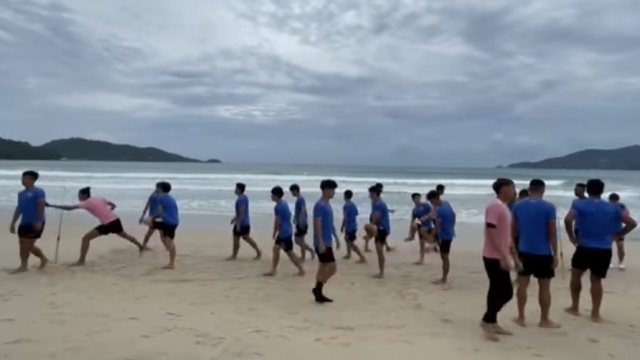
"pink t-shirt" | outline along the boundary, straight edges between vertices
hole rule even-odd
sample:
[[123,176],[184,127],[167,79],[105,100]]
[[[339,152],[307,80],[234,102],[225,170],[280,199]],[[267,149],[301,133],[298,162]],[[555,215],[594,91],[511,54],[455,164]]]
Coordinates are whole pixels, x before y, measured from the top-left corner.
[[106,199],[99,197],[91,197],[86,200],[82,201],[77,204],[78,207],[87,211],[99,220],[101,224],[107,224],[118,219],[117,215],[113,212]]
[[483,249],[483,257],[498,259],[500,258],[500,252],[493,246],[488,237],[486,225],[488,223],[496,225],[496,235],[501,248],[508,253],[511,242],[511,226],[512,216],[507,206],[498,199],[493,199],[488,205],[485,210],[485,237]]

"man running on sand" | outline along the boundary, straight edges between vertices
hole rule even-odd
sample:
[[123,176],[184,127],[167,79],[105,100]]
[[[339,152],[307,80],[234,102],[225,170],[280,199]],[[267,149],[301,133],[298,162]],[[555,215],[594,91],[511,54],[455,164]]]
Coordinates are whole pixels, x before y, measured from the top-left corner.
[[313,260],[315,257],[315,251],[305,242],[305,237],[308,231],[308,217],[305,198],[300,194],[300,188],[298,184],[292,184],[289,189],[291,193],[296,199],[294,211],[293,222],[295,226],[295,231],[294,235],[296,244],[300,247],[300,253],[301,251],[300,259],[303,263],[306,259],[306,253],[309,252]]
[[40,269],[44,269],[49,261],[41,250],[34,244],[42,235],[45,224],[45,193],[41,188],[34,186],[39,177],[37,172],[31,170],[23,172],[21,181],[24,189],[18,193],[18,203],[15,209],[10,226],[10,233],[15,234],[16,232],[15,224],[20,218],[20,224],[17,230],[19,241],[20,266],[10,273],[14,274],[28,271],[28,260],[31,253],[40,259]]
[[293,250],[294,246],[293,237],[293,229],[291,221],[291,212],[288,203],[283,199],[284,191],[280,186],[276,186],[271,191],[271,198],[276,204],[274,207],[274,224],[272,237],[274,241],[272,263],[272,269],[263,275],[268,276],[276,276],[279,263],[281,250],[285,252],[291,261],[298,270],[297,276],[304,276],[305,272],[302,266],[302,261],[297,256]]
[[[633,230],[637,225],[636,221],[618,207],[600,198],[604,192],[605,184],[599,179],[590,179],[585,186],[588,198],[574,202],[564,221],[567,234],[571,242],[576,248],[571,261],[572,268],[570,285],[572,302],[571,306],[564,310],[568,313],[575,316],[580,316],[579,304],[582,285],[581,278],[588,269],[590,274],[592,306],[591,315],[591,320],[595,322],[602,322],[600,310],[603,296],[603,281],[606,277],[612,257],[612,243],[614,239],[623,237]],[[574,223],[581,227],[577,238],[573,227]],[[620,223],[624,223],[624,227],[620,229]]]
[[[330,278],[336,273],[337,269],[333,247],[334,220],[332,207],[330,203],[335,194],[338,184],[333,180],[327,179],[320,182],[320,188],[322,193],[321,197],[315,204],[313,213],[314,229],[313,235],[314,241],[314,245],[317,255],[318,263],[318,268],[316,276],[316,284],[312,292],[317,303],[330,303],[334,301],[323,294],[324,287]],[[336,241],[336,248],[339,249],[340,243]]]
[[[625,258],[624,241],[624,237],[619,237],[614,239],[617,248],[618,266],[617,268],[620,270],[625,270],[624,262]],[[623,213],[629,215],[629,211],[625,204],[620,201],[620,196],[616,193],[611,193],[609,196],[609,202],[613,204],[619,208]],[[610,265],[610,268],[614,268],[613,261]],[[620,224],[620,230],[623,228],[624,224]]]
[[556,209],[553,204],[543,199],[545,188],[544,180],[532,179],[529,185],[529,197],[515,203],[513,210],[512,234],[514,238],[519,237],[517,245],[518,257],[521,267],[517,277],[517,307],[518,315],[513,321],[522,327],[526,326],[525,315],[525,308],[527,300],[527,290],[532,275],[538,282],[538,300],[540,307],[540,316],[539,327],[546,328],[557,328],[561,327],[549,318],[551,303],[551,282],[555,275],[555,271],[559,262],[559,256],[556,223]]
[[156,229],[160,232],[162,242],[169,255],[169,263],[162,269],[175,269],[176,253],[175,239],[176,231],[179,225],[179,211],[177,203],[174,197],[169,194],[172,189],[171,183],[165,182],[159,182],[157,185],[157,208],[156,215],[146,221],[147,225]]
[[444,285],[448,283],[448,276],[450,269],[450,254],[452,242],[455,237],[456,214],[451,205],[447,202],[442,200],[440,194],[436,191],[431,190],[427,195],[427,199],[436,209],[435,234],[437,234],[440,255],[442,262],[442,277],[438,280],[434,281],[435,284]]
[[46,206],[60,210],[69,211],[80,209],[85,210],[95,217],[100,221],[100,225],[91,230],[83,236],[79,260],[70,266],[84,266],[91,241],[96,238],[110,234],[114,234],[130,242],[136,246],[141,254],[145,249],[141,243],[134,237],[128,234],[124,229],[120,219],[113,211],[117,205],[101,197],[92,197],[90,187],[86,187],[79,190],[78,195],[79,204],[73,205],[58,205],[46,204]]
[[341,227],[341,231],[344,235],[347,250],[347,254],[342,258],[348,261],[351,257],[351,253],[354,252],[359,257],[358,264],[366,263],[366,259],[355,242],[357,238],[357,228],[358,206],[352,201],[353,193],[350,189],[344,192],[343,219]]
[[[147,214],[149,218],[157,218],[159,204],[158,203],[158,198],[160,191],[158,188],[161,182],[158,182],[153,192],[149,196],[144,208],[141,216],[138,223],[142,224],[143,223]],[[143,239],[143,246],[146,247],[151,237],[156,230],[159,230],[155,226],[156,222],[151,221],[148,225],[148,229]]]
[[[369,241],[377,236],[377,228],[372,224],[373,212],[373,201],[372,206],[371,213],[369,219],[369,223],[365,224],[364,229],[366,235],[362,237],[365,241],[364,252],[372,252],[369,248]],[[387,241],[384,245],[388,253],[394,250],[394,249]],[[377,183],[372,187],[378,188],[381,195],[383,191],[383,184]],[[390,213],[394,212],[388,208],[388,212]]]
[[386,203],[381,199],[381,191],[379,187],[373,186],[369,188],[369,195],[372,202],[372,208],[371,225],[376,228],[375,237],[376,255],[377,253],[379,272],[373,277],[381,279],[384,278],[386,258],[384,253],[386,243],[391,230],[390,225],[389,211]]
[[248,197],[244,194],[247,186],[243,183],[237,183],[235,189],[235,193],[237,197],[235,204],[235,217],[230,221],[233,226],[233,246],[232,255],[227,260],[231,261],[236,260],[240,247],[240,239],[242,239],[252,247],[256,253],[254,260],[259,260],[262,254],[256,242],[251,238],[250,234],[251,226],[250,228],[249,202]]
[[492,188],[497,197],[489,203],[485,211],[485,237],[483,249],[483,260],[486,273],[489,280],[489,286],[486,299],[486,311],[481,322],[481,327],[486,338],[491,341],[499,341],[498,335],[512,335],[512,333],[498,325],[497,315],[513,297],[513,286],[509,271],[514,270],[514,251],[511,241],[511,213],[506,205],[515,199],[515,186],[513,180],[500,178],[494,182]]

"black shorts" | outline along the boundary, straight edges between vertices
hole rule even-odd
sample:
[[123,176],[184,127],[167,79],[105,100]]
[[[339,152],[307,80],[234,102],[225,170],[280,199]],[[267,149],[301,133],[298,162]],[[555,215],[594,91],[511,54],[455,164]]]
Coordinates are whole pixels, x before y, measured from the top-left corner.
[[245,225],[247,226],[241,226],[238,228],[237,228],[234,226],[232,231],[234,236],[246,236],[250,235],[250,231],[251,229],[250,225]]
[[332,247],[325,247],[325,251],[322,253],[320,253],[317,248],[316,251],[317,257],[319,262],[325,264],[335,263],[336,262],[334,254]]
[[155,230],[159,230],[160,228],[159,229],[158,224],[161,222],[154,221],[152,220],[149,224],[148,228]]
[[287,237],[280,237],[275,240],[275,245],[279,246],[285,253],[291,252],[294,248],[294,244],[293,240],[291,236]]
[[543,255],[520,252],[517,254],[522,264],[522,269],[518,273],[519,276],[532,276],[538,279],[551,279],[555,277],[555,271],[553,267],[554,258],[553,255]]
[[18,226],[17,233],[19,238],[36,240],[41,238],[42,234],[44,230],[44,224],[45,226],[44,222],[40,230],[36,230],[34,226],[31,224],[23,224]]
[[173,240],[175,239],[176,232],[178,225],[173,225],[167,224],[163,222],[155,222],[155,229],[159,230],[163,238],[167,238]]
[[437,239],[438,243],[439,249],[440,254],[446,255],[450,254],[452,242],[454,240],[444,239]]
[[349,232],[345,232],[345,241],[352,243],[357,240],[357,231],[347,231]]
[[297,237],[301,237],[306,236],[306,235],[308,231],[308,225],[296,225],[295,230],[294,236]]
[[571,261],[572,268],[577,270],[584,271],[589,270],[592,276],[598,277],[603,279],[606,278],[612,257],[612,249],[607,249],[591,248],[578,246],[575,251]]
[[375,237],[375,242],[381,244],[386,245],[387,243],[387,238],[389,234],[382,228],[378,226],[377,231]]
[[124,232],[124,229],[120,219],[119,218],[117,219],[112,221],[106,224],[102,224],[96,227],[95,228],[95,229],[100,235],[117,234]]

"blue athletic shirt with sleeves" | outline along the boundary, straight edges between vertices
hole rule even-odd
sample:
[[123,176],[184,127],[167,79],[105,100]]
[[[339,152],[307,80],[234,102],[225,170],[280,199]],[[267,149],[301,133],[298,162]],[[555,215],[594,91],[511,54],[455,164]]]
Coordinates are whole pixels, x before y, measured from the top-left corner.
[[436,215],[436,219],[440,220],[440,227],[438,232],[438,236],[440,240],[452,240],[456,237],[455,230],[455,214],[452,207],[449,203],[445,201],[440,204],[437,209]]
[[244,207],[244,216],[242,220],[239,225],[242,226],[250,226],[250,220],[249,201],[247,196],[243,194],[239,195],[238,194],[235,204],[235,208],[236,218],[238,218],[240,214],[240,210]]
[[149,205],[148,213],[149,217],[154,217],[158,215],[158,208],[159,204],[158,199],[159,194],[158,193],[154,191],[149,197],[148,199]]
[[348,232],[353,232],[357,231],[357,223],[358,209],[356,204],[349,200],[344,203],[343,208],[343,215],[346,220],[345,223],[345,232],[350,233]]
[[372,212],[373,214],[380,213],[380,216],[377,225],[384,230],[388,235],[391,232],[389,211],[386,203],[382,200],[379,200],[373,203]]
[[41,219],[38,218],[38,209],[40,201],[45,201],[46,195],[43,189],[36,187],[32,187],[18,192],[18,207],[21,219],[20,225],[30,225],[39,221],[41,222],[45,222],[45,215],[43,211]]
[[179,211],[177,203],[175,199],[169,194],[162,194],[158,196],[158,202],[162,210],[162,223],[173,226],[179,226]]
[[604,249],[611,249],[613,237],[619,230],[622,222],[622,210],[617,206],[601,199],[592,199],[590,198],[574,202],[572,206],[572,210],[575,214],[576,222],[580,227],[580,232],[578,238],[578,246],[589,248]]
[[313,212],[314,222],[319,219],[321,223],[322,238],[319,238],[319,235],[316,230],[314,225],[314,245],[317,251],[319,245],[318,241],[322,241],[326,247],[332,247],[333,241],[334,220],[333,215],[333,210],[329,202],[321,199],[316,202]]
[[513,210],[513,217],[517,224],[518,240],[518,251],[529,254],[538,255],[551,255],[552,251],[550,242],[549,225],[550,222],[556,223],[556,210],[554,205],[543,199],[533,199],[529,198],[520,201],[515,204]]
[[288,203],[283,199],[279,200],[274,207],[274,212],[275,216],[279,217],[280,222],[280,226],[278,230],[278,238],[290,238],[293,234],[292,219],[292,215]]
[[296,225],[301,226],[303,226],[308,225],[308,221],[306,211],[306,201],[304,197],[300,196],[299,195],[296,199],[295,204],[295,214],[294,218],[296,221]]

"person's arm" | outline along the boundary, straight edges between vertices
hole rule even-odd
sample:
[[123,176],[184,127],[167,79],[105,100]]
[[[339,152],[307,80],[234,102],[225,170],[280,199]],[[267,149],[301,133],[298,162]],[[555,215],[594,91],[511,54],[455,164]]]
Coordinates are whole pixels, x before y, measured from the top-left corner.
[[13,233],[15,228],[15,225],[20,217],[20,211],[19,206],[16,206],[14,211],[12,219],[10,225],[10,229],[11,229]]
[[46,206],[57,209],[67,211],[71,211],[75,210],[80,209],[80,206],[78,205],[60,205],[46,204]]
[[558,239],[557,226],[556,209],[552,205],[549,209],[548,226],[548,236],[550,240],[550,244],[553,255],[556,260],[559,256],[558,247]]
[[240,208],[235,218],[235,225],[239,227],[243,220],[245,215],[246,209],[246,205],[243,203]]
[[346,212],[344,208],[343,211],[343,218],[341,223],[340,232],[343,233],[344,233],[346,227],[347,217],[347,210]]
[[143,209],[140,219],[143,219],[145,215],[149,210],[150,208],[151,198],[149,198],[146,203]]
[[506,249],[501,246],[498,235],[497,230],[498,217],[499,217],[502,210],[497,208],[500,204],[494,204],[489,207],[486,212],[485,217],[485,224],[487,236],[489,244],[499,255],[502,261],[506,261],[509,257],[511,249]]
[[381,212],[379,211],[375,211],[372,216],[371,221],[372,224],[377,225],[379,221],[381,216]]
[[314,220],[314,233],[316,243],[320,252],[324,252],[325,250],[325,246],[323,241],[322,224],[322,218],[320,217],[315,217]]
[[572,208],[567,214],[564,219],[564,224],[567,235],[571,243],[575,246],[577,246],[577,240],[575,235],[574,226],[574,225],[576,214],[575,210]]
[[37,205],[36,225],[41,226],[44,221],[45,208],[45,204],[46,202],[44,196],[38,200]]
[[281,222],[280,216],[276,213],[274,217],[274,223],[272,235],[273,240],[276,240],[278,235]]
[[622,211],[621,216],[621,221],[624,225],[623,229],[617,234],[617,238],[621,238],[625,236],[635,229],[637,226],[637,222],[630,216],[628,211]]
[[105,200],[106,204],[112,209],[110,210],[114,210],[116,207],[115,203],[111,202],[112,201]]

